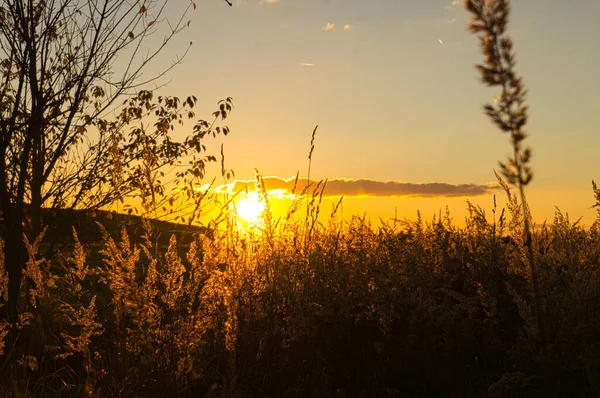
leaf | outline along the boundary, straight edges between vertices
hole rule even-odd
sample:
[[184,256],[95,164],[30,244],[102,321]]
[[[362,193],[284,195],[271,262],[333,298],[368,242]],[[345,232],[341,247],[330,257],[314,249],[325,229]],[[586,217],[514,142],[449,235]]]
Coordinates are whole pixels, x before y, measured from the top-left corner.
[[147,26],[150,27],[157,21],[149,21]]
[[133,40],[134,39],[134,35],[133,32],[130,31],[128,34],[128,37]]
[[197,7],[195,2],[191,4],[193,4],[193,9],[197,9],[195,8]]
[[142,6],[139,11],[139,14],[142,14],[146,12],[147,10],[145,6]]

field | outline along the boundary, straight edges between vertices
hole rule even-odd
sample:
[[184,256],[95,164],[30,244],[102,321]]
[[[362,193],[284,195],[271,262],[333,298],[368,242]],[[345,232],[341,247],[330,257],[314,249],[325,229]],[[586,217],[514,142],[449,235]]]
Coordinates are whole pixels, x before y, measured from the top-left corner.
[[[232,98],[221,101],[213,123],[199,121],[192,136],[176,143],[166,134],[185,118],[194,118],[195,96],[182,102],[143,91],[126,102],[117,122],[94,125],[107,139],[87,149],[97,157],[96,164],[85,157],[81,168],[70,171],[68,150],[57,156],[64,179],[42,181],[43,156],[28,157],[30,148],[46,145],[45,137],[29,146],[29,113],[13,117],[12,141],[1,139],[0,185],[0,200],[0,397],[492,397],[600,397],[600,190],[593,181],[589,203],[598,208],[598,217],[586,228],[557,209],[552,223],[535,224],[526,197],[532,176],[531,149],[525,145],[527,116],[526,89],[515,70],[514,47],[507,33],[508,0],[466,0],[471,32],[478,36],[484,61],[478,67],[482,82],[502,92],[484,111],[493,124],[509,137],[512,156],[500,164],[496,177],[507,205],[486,210],[467,201],[468,218],[458,225],[448,210],[428,219],[390,219],[373,226],[367,216],[344,218],[338,214],[343,199],[329,212],[322,204],[326,181],[293,188],[294,201],[283,218],[275,218],[262,176],[257,171],[253,201],[244,202],[221,192],[210,194],[205,184],[205,165],[218,159],[206,154],[205,137],[229,134],[227,126],[212,127],[232,111]],[[187,169],[177,173],[177,189],[168,190],[164,169],[192,156]],[[182,202],[193,210],[175,223],[160,218]],[[220,210],[210,222],[198,225],[197,211],[211,205]],[[42,192],[53,183],[60,187],[50,189],[53,206],[42,206]],[[226,182],[234,179],[221,150],[221,174]],[[315,147],[315,127],[310,144],[307,182],[311,179],[312,154]],[[133,22],[145,17],[147,8],[132,8]],[[14,76],[11,63],[1,62],[7,82]],[[129,196],[141,203],[139,216],[124,198]],[[146,132],[143,121],[153,117],[155,132]],[[128,214],[113,212],[110,206],[120,201]],[[63,73],[74,58],[64,59],[55,73]],[[157,20],[143,21],[141,33],[145,35]],[[6,36],[6,13],[2,10],[1,33]],[[48,42],[65,39],[48,30]],[[43,6],[29,10],[34,17],[48,9]],[[19,100],[24,79],[21,75],[15,97]],[[92,102],[106,94],[93,88]],[[65,205],[75,192],[83,200]],[[124,127],[138,122],[127,139]],[[39,127],[49,140],[58,138]],[[129,30],[127,40],[137,37]],[[13,124],[19,117],[28,122]]]
[[[22,291],[22,311],[14,338],[5,340],[2,373],[3,394],[42,396],[66,395],[137,396],[272,396],[595,396],[600,378],[597,358],[600,291],[600,220],[586,231],[557,212],[554,222],[535,230],[533,237],[534,260],[538,265],[545,335],[541,335],[534,311],[526,247],[522,238],[522,217],[518,206],[507,211],[495,211],[489,221],[482,209],[472,207],[465,228],[454,227],[447,213],[428,221],[392,221],[377,229],[360,217],[343,223],[333,215],[326,226],[290,216],[289,221],[275,224],[265,212],[262,227],[251,234],[232,225],[210,236],[196,232],[190,243],[181,246],[173,235],[167,250],[155,237],[168,234],[167,223],[155,228],[146,220],[146,234],[132,242],[126,230],[115,240],[106,231],[100,245],[76,241],[69,251],[47,260],[30,261]],[[29,247],[32,257],[39,245],[33,242]]]

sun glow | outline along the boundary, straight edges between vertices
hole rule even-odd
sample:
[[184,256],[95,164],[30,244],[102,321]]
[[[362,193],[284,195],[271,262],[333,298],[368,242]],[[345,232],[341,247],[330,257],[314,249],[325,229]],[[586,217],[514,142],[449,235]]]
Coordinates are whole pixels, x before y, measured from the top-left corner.
[[243,221],[253,224],[258,223],[260,219],[262,214],[265,210],[266,206],[263,200],[259,197],[257,192],[253,191],[245,194],[240,198],[236,205],[237,216]]

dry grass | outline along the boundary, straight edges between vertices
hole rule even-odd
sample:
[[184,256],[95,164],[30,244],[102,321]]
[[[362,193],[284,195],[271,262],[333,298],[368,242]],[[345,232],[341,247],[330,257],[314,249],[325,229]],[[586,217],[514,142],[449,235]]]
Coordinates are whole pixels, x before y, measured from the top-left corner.
[[[454,226],[448,213],[423,221],[393,220],[375,229],[364,217],[341,221],[334,210],[326,224],[317,221],[325,182],[301,190],[285,219],[273,220],[261,176],[257,174],[257,189],[267,205],[258,228],[251,231],[240,229],[230,197],[225,199],[219,228],[198,232],[184,250],[173,235],[165,249],[158,223],[143,218],[144,237],[132,240],[128,231],[104,231],[101,251],[97,254],[80,241],[74,229],[72,247],[50,258],[40,255],[41,237],[27,245],[30,258],[21,289],[18,320],[0,323],[0,396],[239,397],[428,397],[599,396],[600,387],[600,218],[587,230],[558,211],[552,223],[534,230],[523,188],[531,178],[528,150],[522,148],[525,109],[522,82],[511,72],[514,61],[504,30],[508,14],[507,1],[489,1],[484,12],[482,1],[466,1],[474,16],[473,31],[481,32],[486,64],[480,68],[486,83],[504,88],[498,105],[485,108],[494,122],[510,134],[514,155],[502,168],[499,180],[509,199],[506,211],[493,205],[491,216],[469,202],[465,227]],[[0,250],[0,305],[7,305],[6,275]],[[157,203],[148,195],[143,214],[151,214]],[[596,206],[600,207],[600,190],[593,184]],[[309,163],[314,150],[315,128],[311,140]],[[517,187],[519,196],[511,191],[510,184]],[[149,185],[155,176],[146,174]]]
[[361,217],[344,222],[333,216],[327,224],[304,225],[304,214],[294,214],[277,224],[266,213],[260,228],[251,233],[233,227],[215,230],[213,238],[198,235],[182,259],[175,238],[163,254],[154,247],[152,225],[146,222],[147,238],[133,243],[124,229],[117,241],[106,232],[100,261],[90,261],[75,232],[72,252],[47,261],[36,254],[40,241],[29,244],[30,259],[19,305],[21,316],[13,334],[1,335],[5,344],[1,367],[3,393],[18,396],[201,396],[209,392],[218,396],[450,396],[479,396],[506,391],[527,395],[564,396],[576,393],[591,397],[597,393],[600,320],[600,219],[586,230],[557,211],[554,222],[532,232],[533,259],[539,266],[540,286],[548,328],[548,349],[538,346],[539,332],[532,297],[526,243],[523,238],[521,208],[513,195],[506,215],[495,210],[491,218],[480,208],[470,205],[465,227],[454,226],[448,213],[429,221],[393,221],[376,229]]

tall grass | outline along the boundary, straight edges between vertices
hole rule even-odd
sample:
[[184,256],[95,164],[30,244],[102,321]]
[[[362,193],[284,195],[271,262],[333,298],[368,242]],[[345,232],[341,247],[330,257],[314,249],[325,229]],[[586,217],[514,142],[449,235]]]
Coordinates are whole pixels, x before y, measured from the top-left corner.
[[[156,248],[154,225],[145,221],[146,235],[141,241],[132,241],[126,229],[115,235],[106,230],[99,249],[81,243],[74,231],[72,248],[49,260],[37,255],[42,238],[27,245],[30,255],[19,307],[21,315],[11,334],[2,334],[1,395],[26,396],[222,396],[485,396],[569,396],[575,393],[589,397],[599,392],[600,278],[597,267],[600,260],[600,218],[587,230],[558,211],[553,222],[531,232],[534,261],[539,265],[539,292],[546,298],[547,348],[540,347],[536,312],[529,295],[531,274],[523,232],[522,206],[506,185],[509,201],[506,213],[494,207],[490,218],[482,208],[469,204],[464,227],[455,226],[448,212],[429,220],[393,220],[376,228],[359,216],[345,222],[334,215],[326,222],[304,229],[305,215],[296,211],[277,223],[267,212],[253,232],[231,225],[215,229],[212,236],[197,235],[187,247],[181,247],[173,236],[167,247]],[[234,207],[226,207],[227,217],[235,217]],[[259,174],[256,185],[266,195]],[[308,197],[320,195],[315,186]],[[318,198],[307,205],[318,206]]]
[[215,391],[224,396],[331,396],[339,390],[351,395],[441,396],[449,393],[480,395],[496,382],[517,383],[521,388],[544,392],[593,391],[597,366],[598,307],[600,287],[597,267],[600,256],[599,221],[586,231],[558,212],[553,223],[531,233],[535,259],[540,267],[540,290],[548,300],[547,313],[552,362],[548,364],[537,347],[537,320],[528,299],[530,271],[524,259],[520,206],[513,202],[508,216],[488,221],[483,209],[470,205],[464,229],[453,225],[448,214],[429,221],[396,221],[374,229],[364,218],[344,222],[333,217],[326,225],[315,224],[307,244],[297,219],[271,226],[264,224],[258,233],[217,229],[212,239],[198,235],[182,259],[173,238],[166,252],[157,256],[151,239],[133,243],[125,230],[117,240],[106,232],[99,256],[91,261],[75,234],[71,254],[47,261],[36,255],[38,243],[30,244],[30,262],[20,304],[21,316],[13,338],[7,340],[1,369],[5,392],[19,396],[76,395],[162,396],[174,391],[183,396]]
[[[515,154],[501,170],[507,182],[498,178],[508,198],[507,209],[498,209],[494,197],[491,214],[469,202],[464,227],[455,226],[448,211],[428,220],[391,220],[375,228],[365,217],[338,218],[339,202],[325,223],[318,220],[325,181],[301,189],[285,218],[274,220],[261,175],[257,173],[256,189],[267,206],[260,222],[251,230],[241,228],[231,197],[224,198],[219,224],[194,235],[185,245],[172,235],[165,247],[160,224],[143,218],[143,236],[136,238],[125,228],[119,231],[103,229],[101,242],[84,242],[73,229],[71,245],[50,258],[39,255],[45,236],[27,244],[29,260],[21,288],[18,320],[0,323],[0,396],[185,397],[432,397],[599,396],[600,385],[600,216],[587,230],[557,210],[553,222],[533,230],[524,190],[531,177],[528,156],[523,148],[522,85],[511,70],[512,55],[503,30],[508,13],[507,1],[488,1],[484,12],[482,2],[466,1],[474,16],[474,31],[482,32],[487,61],[494,60],[493,51],[501,51],[504,67],[483,66],[484,78],[506,76],[499,106],[485,109],[497,123],[517,123],[508,130]],[[6,305],[6,274],[0,249],[0,305]],[[148,194],[144,214],[152,214],[158,204]],[[600,207],[600,190],[593,184],[596,206]],[[314,148],[315,129],[310,143],[309,170]]]

